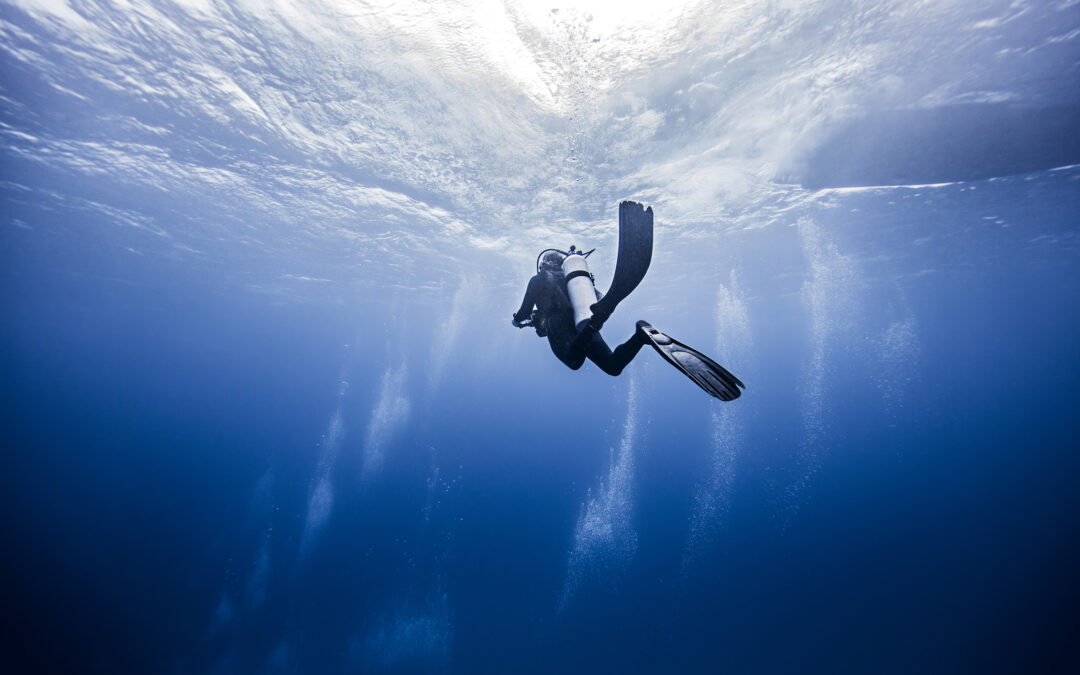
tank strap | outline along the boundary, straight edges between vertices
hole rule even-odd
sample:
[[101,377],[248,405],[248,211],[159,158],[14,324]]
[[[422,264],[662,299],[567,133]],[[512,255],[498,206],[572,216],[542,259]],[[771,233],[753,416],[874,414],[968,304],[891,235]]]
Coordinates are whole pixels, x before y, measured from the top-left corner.
[[580,276],[584,276],[589,277],[592,281],[592,276],[589,271],[585,270],[576,270],[566,275],[566,281],[568,282],[573,279]]

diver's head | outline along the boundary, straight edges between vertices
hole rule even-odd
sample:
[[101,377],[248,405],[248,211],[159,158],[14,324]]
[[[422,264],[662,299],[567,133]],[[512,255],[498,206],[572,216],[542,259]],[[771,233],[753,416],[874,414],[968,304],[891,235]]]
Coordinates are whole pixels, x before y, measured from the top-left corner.
[[541,268],[544,269],[560,270],[565,257],[561,253],[554,251],[550,251],[545,254],[541,260]]

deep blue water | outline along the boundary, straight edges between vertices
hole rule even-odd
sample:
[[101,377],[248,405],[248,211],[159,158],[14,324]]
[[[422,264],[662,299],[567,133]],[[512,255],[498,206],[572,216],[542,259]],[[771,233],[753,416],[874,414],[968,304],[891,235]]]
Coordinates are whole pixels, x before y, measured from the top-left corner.
[[[1063,673],[1077,670],[1080,458],[1080,170],[1071,134],[1078,79],[1076,3],[915,8],[869,3],[713,7],[688,3],[680,17],[627,5],[637,33],[603,5],[536,14],[520,5],[390,9],[359,4],[19,3],[2,7],[0,394],[3,650],[5,672],[198,673]],[[533,333],[509,325],[541,247],[598,247],[590,261],[603,288],[614,264],[616,203],[629,197],[655,206],[657,248],[649,275],[603,329],[609,344],[623,342],[639,317],[718,358],[748,385],[733,403],[711,400],[646,348],[619,378],[563,367]],[[1023,124],[1022,144],[994,141]]]
[[[798,496],[787,494],[798,473],[801,398],[791,384],[806,345],[793,335],[792,319],[748,302],[758,357],[745,365],[748,392],[736,405],[745,422],[725,505],[687,565],[688,518],[714,452],[709,412],[720,408],[647,352],[617,381],[594,370],[564,371],[535,337],[495,356],[472,350],[467,337],[446,367],[441,392],[417,401],[378,482],[362,482],[359,449],[386,360],[424,351],[426,320],[377,305],[340,311],[300,304],[274,306],[186,279],[183,268],[105,265],[109,274],[140,279],[136,287],[108,279],[93,260],[76,273],[30,252],[12,262],[5,279],[3,523],[12,547],[5,594],[12,659],[47,669],[155,671],[179,661],[181,670],[210,672],[224,659],[234,670],[335,672],[364,663],[363,671],[550,672],[556,670],[654,672],[1055,671],[1071,659],[1078,516],[1076,492],[1077,268],[1050,250],[1040,265],[1020,265],[1002,250],[993,269],[940,268],[942,272],[900,282],[919,323],[921,351],[900,376],[911,379],[892,408],[883,405],[861,355],[829,367],[818,468]],[[576,521],[588,488],[596,489],[622,436],[631,378],[636,388],[632,520],[637,549],[624,563],[600,550],[568,607],[558,611]],[[334,508],[316,547],[298,559],[314,463],[334,406],[341,405],[347,431],[336,471]],[[1075,170],[1035,179],[1058,200],[1066,233],[1075,210]],[[886,323],[892,308],[868,305],[860,320]],[[494,317],[466,328],[482,334],[505,329]],[[365,646],[357,630],[384,636]],[[965,242],[938,251],[944,261]],[[342,372],[351,387],[337,398]],[[424,383],[411,374],[404,391]]]

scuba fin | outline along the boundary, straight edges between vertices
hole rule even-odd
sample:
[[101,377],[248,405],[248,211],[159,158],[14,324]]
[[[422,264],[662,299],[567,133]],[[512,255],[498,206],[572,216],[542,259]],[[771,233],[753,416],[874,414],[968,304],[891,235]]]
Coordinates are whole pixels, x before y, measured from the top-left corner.
[[612,283],[606,294],[598,301],[590,306],[593,316],[589,324],[596,330],[600,329],[619,303],[629,295],[642,281],[650,266],[653,249],[653,212],[651,207],[646,209],[641,204],[630,201],[622,201],[619,208],[619,233],[617,261]]
[[745,389],[745,385],[737,378],[724,368],[705,355],[677,341],[654,328],[646,321],[637,321],[637,329],[648,344],[652,345],[663,358],[692,380],[709,394],[723,401],[732,401],[741,395],[740,387]]

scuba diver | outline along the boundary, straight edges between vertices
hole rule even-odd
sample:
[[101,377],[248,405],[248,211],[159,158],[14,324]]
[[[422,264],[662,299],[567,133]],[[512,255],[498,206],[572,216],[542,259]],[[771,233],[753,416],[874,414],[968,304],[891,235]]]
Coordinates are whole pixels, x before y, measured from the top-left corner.
[[619,248],[614,278],[607,294],[601,294],[596,288],[586,260],[594,251],[546,249],[537,258],[537,274],[530,279],[522,304],[512,318],[512,324],[517,328],[533,327],[539,337],[547,337],[553,353],[572,370],[578,370],[587,358],[609,375],[618,376],[645,344],[651,344],[662,357],[709,394],[726,402],[739,397],[745,384],[707,356],[675,340],[643,321],[638,321],[634,335],[613,351],[600,334],[600,330],[617,305],[641,282],[651,263],[653,243],[653,211],[635,202],[623,201],[619,211]]

